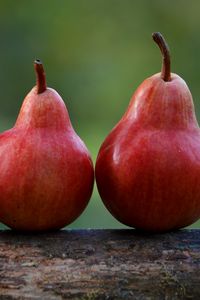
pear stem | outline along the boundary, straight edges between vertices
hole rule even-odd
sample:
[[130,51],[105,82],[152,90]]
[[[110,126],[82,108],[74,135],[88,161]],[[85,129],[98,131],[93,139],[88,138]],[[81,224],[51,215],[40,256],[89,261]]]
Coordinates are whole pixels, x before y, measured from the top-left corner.
[[161,78],[165,81],[170,81],[171,79],[170,61],[170,51],[167,43],[161,33],[157,32],[154,32],[152,35],[153,39],[159,47],[161,51],[163,58],[161,73]]
[[36,82],[37,92],[38,94],[43,93],[46,89],[47,87],[46,82],[46,78],[42,62],[38,59],[34,61],[34,66],[36,74]]

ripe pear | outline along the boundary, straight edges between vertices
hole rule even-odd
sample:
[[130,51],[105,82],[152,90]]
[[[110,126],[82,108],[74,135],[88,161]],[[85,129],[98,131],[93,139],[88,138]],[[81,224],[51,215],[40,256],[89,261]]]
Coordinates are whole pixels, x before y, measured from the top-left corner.
[[88,150],[82,141],[75,132],[71,124],[67,109],[60,95],[53,89],[46,87],[46,80],[42,62],[37,59],[34,64],[37,78],[37,83],[25,98],[16,122],[13,128],[4,132],[0,136],[0,221],[13,229],[29,231],[36,231],[53,230],[61,228],[75,220],[82,212],[85,208],[90,198],[93,189],[94,175],[93,165]]
[[163,232],[184,227],[198,220],[200,216],[200,131],[195,114],[192,96],[184,80],[170,71],[170,55],[168,45],[160,33],[153,33],[153,39],[158,44],[163,56],[163,64],[161,72],[146,79],[138,88],[132,97],[126,113],[103,142],[98,154],[95,170],[97,186],[101,197],[105,205],[114,217],[124,224],[141,230],[155,232]]

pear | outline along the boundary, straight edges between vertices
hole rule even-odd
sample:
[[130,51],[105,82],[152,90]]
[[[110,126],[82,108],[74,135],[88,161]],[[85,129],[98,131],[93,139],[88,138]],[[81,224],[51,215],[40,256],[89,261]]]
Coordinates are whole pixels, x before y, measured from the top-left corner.
[[176,74],[171,73],[170,66],[170,52],[166,42],[160,33],[153,33],[153,38],[161,50],[163,57],[163,64],[161,72],[146,79],[138,88],[132,97],[126,113],[104,141],[99,151],[96,163],[95,171],[98,190],[105,205],[114,217],[124,224],[141,230],[153,232],[163,232],[184,227],[198,220],[200,216],[200,131],[195,114],[192,96],[184,80]]
[[94,178],[94,173],[93,166],[90,155],[85,145],[75,132],[71,124],[67,109],[62,99],[54,89],[47,88],[44,70],[41,61],[36,60],[34,64],[37,78],[37,85],[29,92],[24,101],[15,125],[12,129],[6,131],[0,135],[0,221],[15,230],[32,231],[36,231],[53,230],[61,228],[75,220],[84,210],[92,194]]

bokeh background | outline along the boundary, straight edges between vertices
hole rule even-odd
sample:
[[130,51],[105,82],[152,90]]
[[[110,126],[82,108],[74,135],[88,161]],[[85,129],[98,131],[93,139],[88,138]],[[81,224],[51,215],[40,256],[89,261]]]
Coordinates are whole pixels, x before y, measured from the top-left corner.
[[[0,82],[0,130],[3,131],[13,126],[24,98],[35,83],[35,76],[33,68],[33,59],[40,58],[43,62],[46,70],[48,86],[55,88],[64,99],[69,111],[74,128],[84,141],[89,149],[95,162],[99,147],[106,135],[119,120],[127,107],[131,96],[139,84],[146,78],[159,71],[161,67],[161,54],[151,38],[151,33],[155,31],[162,32],[169,44],[171,50],[172,64],[172,70],[185,79],[189,86],[193,95],[198,120],[200,120],[200,2],[179,0],[170,1],[148,0],[43,0],[28,1],[24,0],[15,1],[9,0],[4,1],[0,0],[0,55],[1,59]],[[95,187],[91,200],[87,208],[80,218],[70,225],[71,228],[120,228],[125,227],[116,221],[105,209]],[[200,223],[196,222],[192,227],[200,227]]]

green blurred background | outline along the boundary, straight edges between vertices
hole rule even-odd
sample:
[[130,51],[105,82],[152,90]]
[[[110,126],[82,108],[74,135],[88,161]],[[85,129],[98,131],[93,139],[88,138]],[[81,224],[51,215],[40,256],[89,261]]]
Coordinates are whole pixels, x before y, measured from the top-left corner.
[[[13,126],[24,98],[35,83],[35,76],[33,68],[33,59],[40,58],[43,62],[46,70],[48,86],[55,88],[64,99],[69,111],[74,128],[84,141],[89,149],[95,162],[98,150],[104,138],[121,117],[127,107],[131,96],[139,84],[146,78],[159,71],[161,67],[161,54],[151,38],[151,33],[155,31],[162,32],[169,44],[171,50],[172,64],[172,70],[185,79],[189,86],[193,95],[198,119],[200,122],[200,87],[199,83],[200,63],[199,55],[200,51],[200,2],[178,0],[170,1],[152,0],[154,1],[116,0],[53,0],[15,1],[0,1],[0,55],[1,59],[0,86],[1,93],[0,102],[0,130],[3,131]],[[125,227],[116,221],[105,209],[95,188],[90,202],[85,212],[69,227],[74,228],[120,228]],[[192,227],[199,227],[200,223],[196,222]]]

